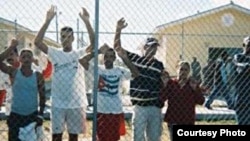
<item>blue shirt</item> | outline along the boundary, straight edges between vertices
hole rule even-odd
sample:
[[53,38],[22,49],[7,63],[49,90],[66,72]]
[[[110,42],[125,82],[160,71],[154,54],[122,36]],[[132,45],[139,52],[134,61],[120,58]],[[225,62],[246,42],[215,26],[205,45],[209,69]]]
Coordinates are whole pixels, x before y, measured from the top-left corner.
[[38,92],[37,79],[36,72],[33,72],[32,75],[27,77],[23,75],[20,69],[18,69],[15,76],[14,77],[14,82],[12,88],[13,94],[11,108],[11,112],[13,112],[22,115],[28,115],[38,110]]

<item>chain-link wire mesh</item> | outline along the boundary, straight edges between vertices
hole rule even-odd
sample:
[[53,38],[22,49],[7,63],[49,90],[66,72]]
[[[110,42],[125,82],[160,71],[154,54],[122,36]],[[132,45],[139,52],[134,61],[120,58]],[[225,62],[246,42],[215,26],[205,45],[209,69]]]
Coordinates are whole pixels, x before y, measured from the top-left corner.
[[[80,1],[38,0],[24,0],[20,1],[8,0],[1,0],[0,19],[1,82],[0,93],[0,140],[4,141],[13,136],[17,138],[22,128],[23,135],[31,141],[32,137],[36,137],[31,123],[39,120],[37,116],[42,105],[38,92],[39,87],[43,87],[46,98],[46,102],[43,116],[44,118],[42,129],[39,135],[44,140],[52,140],[52,133],[54,138],[70,139],[75,140],[77,133],[79,140],[97,140],[104,141],[129,140],[142,141],[171,140],[172,125],[181,124],[204,124],[208,125],[217,124],[249,124],[250,119],[249,86],[249,42],[250,29],[248,25],[250,17],[250,1],[209,0],[201,1],[192,0],[184,1],[178,0],[172,1],[160,0],[156,1],[148,0],[139,1],[131,0]],[[41,84],[38,78],[33,79],[29,75],[24,77],[28,71],[20,71],[25,65],[16,53],[25,48],[32,49],[34,55],[33,64],[27,68],[42,73],[45,84]],[[6,53],[11,44],[11,38],[16,38],[18,42],[17,51]],[[90,46],[95,47],[92,51],[85,53],[85,49]],[[95,57],[97,49],[99,49],[97,64],[93,61]],[[96,32],[94,37],[90,30],[89,25]],[[34,95],[24,97],[24,94]]]

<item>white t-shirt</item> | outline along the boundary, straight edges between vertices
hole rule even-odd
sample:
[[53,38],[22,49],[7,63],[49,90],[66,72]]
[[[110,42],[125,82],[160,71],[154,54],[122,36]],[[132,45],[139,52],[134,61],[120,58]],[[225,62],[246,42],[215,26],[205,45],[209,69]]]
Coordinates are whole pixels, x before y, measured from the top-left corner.
[[74,51],[73,49],[71,52],[65,52],[61,49],[53,48],[54,47],[49,47],[48,52],[48,56],[51,61],[53,65],[52,86],[51,85],[52,105],[53,107],[70,109],[71,108],[75,108],[86,107],[87,103],[87,101],[85,89],[85,83],[84,68],[80,65],[79,60],[84,54],[83,50]]
[[[109,113],[118,114],[123,112],[122,101],[121,96],[121,92],[120,92],[122,85],[122,81],[131,79],[131,72],[127,69],[119,67],[116,67],[112,69],[105,69],[104,66],[103,67],[99,67],[99,86],[98,90],[97,103],[97,111],[100,113]],[[100,87],[100,83],[103,83],[102,87]],[[101,82],[100,80],[101,78],[102,80]]]

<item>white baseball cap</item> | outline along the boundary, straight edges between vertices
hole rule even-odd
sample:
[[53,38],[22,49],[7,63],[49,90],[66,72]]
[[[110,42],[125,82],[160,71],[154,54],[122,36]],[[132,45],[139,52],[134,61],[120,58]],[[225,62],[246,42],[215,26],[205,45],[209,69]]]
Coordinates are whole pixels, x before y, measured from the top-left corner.
[[147,37],[146,44],[144,45],[151,47],[152,45],[156,45],[159,46],[161,44],[159,44],[157,39],[152,37],[148,38]]

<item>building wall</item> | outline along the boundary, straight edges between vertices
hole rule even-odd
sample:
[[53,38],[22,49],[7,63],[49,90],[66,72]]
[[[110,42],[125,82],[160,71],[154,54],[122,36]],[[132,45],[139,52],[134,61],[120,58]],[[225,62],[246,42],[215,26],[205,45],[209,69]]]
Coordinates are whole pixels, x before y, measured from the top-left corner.
[[[162,55],[165,56],[166,67],[169,71],[171,75],[175,75],[175,68],[177,61],[181,60],[180,56],[181,54],[183,59],[191,63],[193,56],[197,57],[198,61],[200,61],[202,66],[205,65],[208,58],[208,53],[209,47],[228,48],[240,48],[242,45],[242,41],[243,37],[250,34],[250,26],[246,23],[250,23],[250,15],[244,13],[234,9],[226,9],[226,10],[194,19],[184,21],[183,23],[167,27],[159,31],[160,35],[159,38],[162,42],[162,40],[167,40],[161,45],[166,48],[166,52],[164,54],[162,51]],[[226,22],[222,22],[223,15],[233,15],[233,24],[230,25],[230,21]]]
[[[23,28],[21,29],[15,28],[14,23],[12,24],[7,24],[4,22],[2,23],[0,23],[0,52],[2,52],[6,46],[7,47],[10,43],[11,39],[16,38],[18,39],[19,43],[18,47],[18,51],[20,51],[22,48],[27,47],[32,49],[35,55],[35,57],[38,61],[39,59],[39,65],[36,69],[39,71],[41,71],[45,69],[47,65],[47,59],[46,55],[36,48],[35,47],[33,43],[36,34],[32,33],[34,32],[27,31],[27,29]],[[49,45],[50,46],[59,47],[60,45],[54,41],[49,39],[46,39],[45,37],[45,43]]]
[[[35,34],[31,32],[27,31],[22,31],[19,29],[14,29],[16,28],[12,25],[8,25],[1,23],[0,24],[0,51],[3,51],[4,47],[6,47],[9,43],[11,39],[16,37],[19,41],[19,50],[24,47],[31,47],[35,50],[33,42],[35,37]],[[59,47],[59,44],[56,43],[56,41],[45,39],[45,43],[51,46],[58,47]],[[17,38],[16,36],[17,33]],[[37,52],[36,50],[35,52]]]

